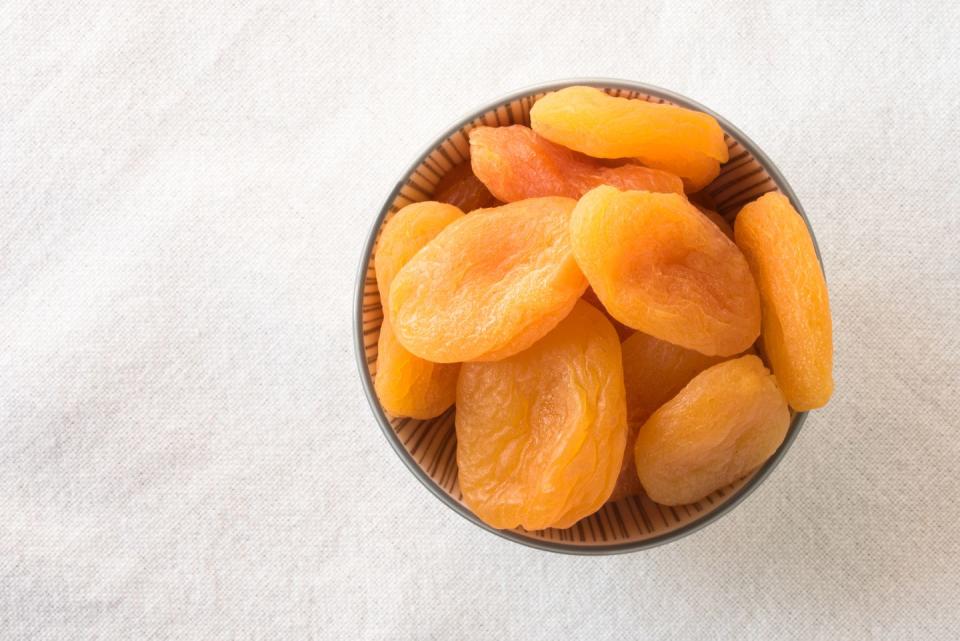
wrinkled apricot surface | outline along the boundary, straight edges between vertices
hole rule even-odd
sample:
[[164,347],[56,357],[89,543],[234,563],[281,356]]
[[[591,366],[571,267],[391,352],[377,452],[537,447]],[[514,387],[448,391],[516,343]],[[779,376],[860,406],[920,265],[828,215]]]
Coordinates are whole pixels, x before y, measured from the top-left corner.
[[542,196],[562,196],[577,198],[594,187],[605,183],[623,189],[683,193],[683,183],[676,175],[632,163],[612,167],[547,140],[528,127],[516,125],[504,127],[480,127],[472,130],[469,135],[473,171],[498,199],[507,202]]
[[580,198],[571,218],[571,242],[577,263],[606,309],[624,324],[666,341],[709,355],[732,355],[742,352],[754,342],[760,331],[759,295],[746,261],[738,248],[708,219],[680,195],[633,191],[622,192],[608,186],[600,186]]
[[712,366],[696,376],[675,396],[653,413],[640,429],[635,446],[635,463],[642,486],[652,500],[667,505],[679,505],[694,502],[746,475],[767,460],[784,440],[791,419],[786,401],[775,379],[756,356],[749,355]]
[[456,434],[459,481],[465,503],[480,518],[495,528],[523,527],[529,531],[549,527],[565,528],[600,508],[610,495],[620,468],[626,433],[626,413],[619,341],[613,328],[600,312],[581,300],[564,320],[531,348],[498,362],[463,364],[457,390]]
[[785,196],[776,192],[767,194],[742,208],[735,221],[736,241],[746,256],[759,287],[763,309],[763,346],[772,368],[791,406],[800,411],[821,407],[827,403],[833,391],[832,364],[832,324],[826,283],[807,226]]
[[414,354],[434,362],[502,359],[526,348],[549,332],[572,308],[586,288],[586,281],[572,257],[569,239],[569,218],[576,201],[566,198],[554,197],[525,200],[491,209],[480,209],[452,223],[411,259],[394,278],[389,297],[390,317],[399,342]]
[[397,342],[389,320],[385,319],[380,329],[378,344],[377,371],[375,379],[375,390],[382,406],[386,412],[395,416],[406,416],[419,419],[427,419],[440,415],[455,402],[457,380],[460,364],[436,364],[413,355]]
[[434,190],[434,200],[441,202],[451,204],[468,213],[476,209],[496,206],[498,203],[496,199],[487,188],[473,172],[470,162],[464,162],[450,169],[437,184]]
[[673,397],[700,372],[722,361],[723,357],[709,356],[671,344],[641,332],[635,332],[621,344],[627,405],[628,434],[623,465],[611,500],[638,494],[641,488],[635,465],[634,446],[639,429],[656,410]]
[[596,88],[573,86],[548,94],[536,101],[530,113],[532,128],[547,139],[571,149],[598,158],[637,158],[645,165],[680,176],[688,185],[688,191],[697,191],[711,182],[719,172],[719,164],[728,160],[729,154],[722,129],[714,118],[707,114],[671,105],[654,103],[643,100],[613,97]]
[[442,230],[453,221],[463,217],[463,212],[455,206],[432,201],[409,204],[400,210],[385,224],[378,242],[375,257],[375,272],[382,305],[385,315],[388,309],[388,297],[393,278],[408,261],[417,252]]

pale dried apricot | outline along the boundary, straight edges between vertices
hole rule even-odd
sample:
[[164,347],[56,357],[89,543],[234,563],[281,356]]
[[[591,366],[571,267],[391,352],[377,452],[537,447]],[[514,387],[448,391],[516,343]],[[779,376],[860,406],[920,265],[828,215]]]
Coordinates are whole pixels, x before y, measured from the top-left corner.
[[608,498],[620,469],[626,432],[626,412],[619,340],[611,325],[599,311],[580,300],[566,318],[531,348],[498,362],[466,363],[462,365],[457,392],[456,434],[459,481],[465,503],[480,518],[495,528],[525,527],[528,531],[550,527],[565,528],[600,508]]
[[652,413],[673,397],[700,372],[722,361],[723,357],[709,356],[661,340],[641,332],[635,332],[621,344],[627,405],[628,434],[623,467],[610,500],[614,500],[639,493],[641,488],[635,465],[633,451],[639,429]]
[[551,330],[570,310],[586,288],[586,281],[572,257],[569,239],[569,218],[576,201],[560,197],[528,199],[492,209],[480,209],[448,226],[410,260],[394,278],[389,297],[390,318],[399,341],[411,352],[434,363],[501,359],[527,348]]
[[606,309],[624,324],[666,341],[709,355],[732,355],[742,352],[754,342],[760,331],[760,308],[758,292],[745,259],[736,245],[681,195],[633,191],[622,192],[608,186],[600,186],[580,198],[571,218],[571,242],[577,263]]
[[671,105],[654,103],[643,100],[613,97],[593,87],[573,86],[548,94],[537,101],[530,113],[532,128],[548,140],[596,158],[637,158],[645,165],[672,173],[684,179],[689,191],[697,191],[713,180],[719,172],[719,164],[728,161],[729,153],[722,130],[715,118],[707,114]]
[[809,231],[801,217],[783,194],[772,192],[741,208],[735,222],[736,241],[746,256],[760,290],[763,312],[762,330],[764,351],[791,406],[800,411],[821,407],[827,403],[833,391],[832,364],[832,323],[826,284]]
[[498,199],[507,202],[542,196],[563,196],[577,198],[594,187],[605,183],[619,188],[664,192],[683,193],[683,183],[676,175],[632,163],[612,167],[547,140],[528,127],[515,125],[504,127],[480,127],[472,130],[469,135],[473,171]]
[[437,201],[451,204],[468,213],[476,209],[496,206],[498,202],[479,178],[473,173],[470,162],[464,162],[450,169],[436,185],[433,198]]
[[749,355],[712,366],[696,376],[675,396],[653,413],[639,430],[635,446],[635,465],[644,490],[653,501],[668,505],[687,504],[698,500],[755,470],[773,454],[784,440],[790,421],[790,416],[786,401],[775,379],[756,356]]
[[427,201],[410,204],[400,210],[388,220],[382,231],[375,255],[375,272],[383,310],[387,313],[389,291],[393,278],[415,253],[453,221],[463,217],[463,212],[455,206],[433,201]]

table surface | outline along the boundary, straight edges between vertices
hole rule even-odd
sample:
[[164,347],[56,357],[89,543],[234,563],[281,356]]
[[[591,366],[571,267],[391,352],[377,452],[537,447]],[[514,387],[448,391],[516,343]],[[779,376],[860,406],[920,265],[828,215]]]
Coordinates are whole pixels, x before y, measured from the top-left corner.
[[[946,639],[960,637],[960,508],[958,502],[960,327],[960,180],[960,12],[954,3],[830,3],[805,9],[742,3],[721,10],[672,1],[649,5],[477,3],[454,12],[415,3],[253,2],[234,0],[164,8],[155,3],[0,3],[0,637],[5,639],[566,638]],[[568,557],[527,549],[485,533],[449,511],[410,475],[378,431],[358,382],[351,332],[354,275],[368,227],[400,173],[427,142],[467,111],[526,84],[577,76],[621,77],[667,87],[708,105],[748,133],[785,173],[811,218],[826,262],[835,326],[836,392],[830,406],[812,414],[787,458],[754,495],[722,520],[677,543],[646,552],[603,558]]]

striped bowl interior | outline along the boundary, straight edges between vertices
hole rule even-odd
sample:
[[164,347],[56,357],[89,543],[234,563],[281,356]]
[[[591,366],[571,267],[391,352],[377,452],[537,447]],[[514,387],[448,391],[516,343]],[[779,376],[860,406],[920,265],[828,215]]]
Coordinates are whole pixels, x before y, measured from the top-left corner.
[[[644,548],[671,540],[706,524],[738,502],[772,469],[795,436],[805,415],[795,413],[787,437],[779,450],[766,464],[748,476],[692,504],[672,507],[660,505],[641,495],[609,503],[594,514],[565,529],[491,531],[518,542],[554,551],[589,554],[620,552]],[[395,450],[419,478],[435,494],[456,511],[482,527],[491,529],[476,518],[462,502],[456,457],[455,406],[435,419],[421,420],[386,415],[377,402],[372,383],[377,367],[377,344],[383,315],[375,278],[373,255],[374,242],[370,242],[364,256],[358,286],[358,318],[357,345],[361,374],[374,412]],[[549,91],[573,84],[592,84],[612,95],[678,105],[706,111],[702,106],[662,90],[619,81],[570,81],[512,96],[474,115],[451,130],[423,155],[392,192],[370,236],[378,238],[384,223],[401,208],[413,202],[430,200],[440,179],[455,166],[469,161],[468,132],[476,126],[529,125],[530,106]],[[717,179],[702,191],[731,225],[741,206],[769,191],[783,191],[792,201],[797,210],[804,214],[791,190],[770,161],[740,132],[717,116],[726,133],[730,156]]]

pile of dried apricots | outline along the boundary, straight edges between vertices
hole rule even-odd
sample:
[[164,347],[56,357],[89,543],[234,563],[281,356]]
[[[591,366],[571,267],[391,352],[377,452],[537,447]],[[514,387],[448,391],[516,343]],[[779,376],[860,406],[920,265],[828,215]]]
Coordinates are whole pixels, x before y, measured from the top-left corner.
[[[425,419],[437,416],[456,403],[457,462],[464,501],[481,519],[496,528],[567,528],[607,502],[643,492],[656,502],[672,505],[694,502],[753,471],[775,452],[786,436],[791,412],[824,406],[832,393],[832,329],[826,286],[808,229],[786,197],[768,193],[740,209],[733,229],[716,213],[693,204],[687,197],[711,183],[729,157],[723,131],[712,116],[675,106],[615,97],[591,87],[569,87],[542,97],[531,109],[531,126],[479,127],[469,132],[471,162],[452,171],[438,184],[433,201],[404,206],[384,226],[374,257],[383,311],[374,389],[389,414]],[[771,371],[753,350],[757,339]]]

